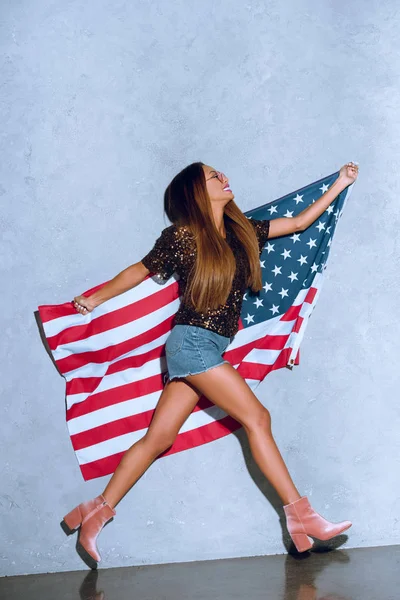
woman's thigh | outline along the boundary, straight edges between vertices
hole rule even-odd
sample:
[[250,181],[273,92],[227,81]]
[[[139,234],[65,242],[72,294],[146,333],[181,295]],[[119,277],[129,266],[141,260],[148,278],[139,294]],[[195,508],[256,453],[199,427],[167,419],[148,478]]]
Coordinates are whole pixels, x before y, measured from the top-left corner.
[[269,412],[261,403],[248,385],[235,368],[231,365],[226,363],[196,375],[190,375],[185,378],[200,394],[205,396],[212,402],[234,418],[246,428],[251,429],[259,425],[270,426],[270,416]]
[[154,414],[146,435],[147,439],[151,438],[155,439],[161,437],[170,439],[171,444],[182,426],[193,410],[197,403],[201,395],[189,383],[184,380],[174,380],[168,382],[164,388],[156,407]]

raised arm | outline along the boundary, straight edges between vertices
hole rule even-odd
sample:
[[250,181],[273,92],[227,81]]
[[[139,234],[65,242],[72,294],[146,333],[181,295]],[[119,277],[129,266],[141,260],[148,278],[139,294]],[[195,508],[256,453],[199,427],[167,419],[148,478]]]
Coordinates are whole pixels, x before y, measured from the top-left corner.
[[326,192],[316,201],[294,217],[282,217],[271,220],[268,238],[278,237],[305,230],[319,217],[320,217],[327,208],[344,189],[354,182],[358,174],[358,166],[352,163],[348,163],[339,170],[339,176]]

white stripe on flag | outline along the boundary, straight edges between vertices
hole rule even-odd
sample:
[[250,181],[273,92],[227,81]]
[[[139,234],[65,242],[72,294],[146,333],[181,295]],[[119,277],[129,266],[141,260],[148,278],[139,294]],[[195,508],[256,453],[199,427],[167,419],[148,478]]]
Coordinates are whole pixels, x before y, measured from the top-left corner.
[[96,310],[86,315],[75,313],[62,317],[58,317],[49,321],[45,321],[43,325],[47,337],[52,337],[69,328],[92,322],[98,318],[123,308],[153,294],[174,284],[180,278],[173,276],[162,286],[156,283],[152,278],[145,279],[141,284],[99,305]]
[[[114,437],[110,439],[84,448],[76,451],[79,463],[83,464],[104,458],[113,454],[125,451],[138,440],[142,438],[147,429],[143,429]],[[187,431],[191,431],[205,425],[209,424],[226,416],[226,413],[214,405],[206,409],[196,411],[190,414],[188,418],[181,428],[180,433]]]
[[[177,312],[180,303],[179,298],[136,320],[94,335],[65,344],[59,346],[56,352],[56,360],[60,360],[74,354],[79,355],[80,353],[89,352],[96,348],[97,350],[122,343],[149,330],[154,326],[154,322],[161,322],[172,316]],[[139,347],[132,352],[141,354],[142,350]]]

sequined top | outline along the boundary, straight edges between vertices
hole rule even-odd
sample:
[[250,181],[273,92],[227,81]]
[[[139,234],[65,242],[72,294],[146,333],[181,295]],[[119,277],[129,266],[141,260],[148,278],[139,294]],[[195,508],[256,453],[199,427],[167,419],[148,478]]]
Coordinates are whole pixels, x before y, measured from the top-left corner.
[[[205,328],[227,337],[231,337],[237,333],[239,320],[244,294],[247,288],[247,280],[249,272],[248,258],[233,230],[226,221],[226,241],[230,246],[236,259],[236,267],[231,290],[226,302],[215,309],[211,309],[206,312],[198,312],[188,303],[182,300],[179,308],[175,316],[175,324],[189,324]],[[167,280],[176,272],[179,276],[179,293],[182,298],[188,282],[188,277],[195,260],[197,251],[194,235],[186,226],[179,226],[171,225],[164,229],[151,250],[141,261],[146,268],[153,274],[158,274],[162,280]],[[270,220],[263,220],[249,219],[254,226],[258,241],[260,255],[268,237]]]

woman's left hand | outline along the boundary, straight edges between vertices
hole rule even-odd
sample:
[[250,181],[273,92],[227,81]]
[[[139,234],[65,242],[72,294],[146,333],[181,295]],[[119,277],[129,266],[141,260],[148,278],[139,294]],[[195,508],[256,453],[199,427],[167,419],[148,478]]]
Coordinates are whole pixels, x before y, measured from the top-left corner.
[[346,186],[351,185],[357,179],[358,173],[358,163],[350,162],[341,167],[339,174],[339,178],[343,181]]

